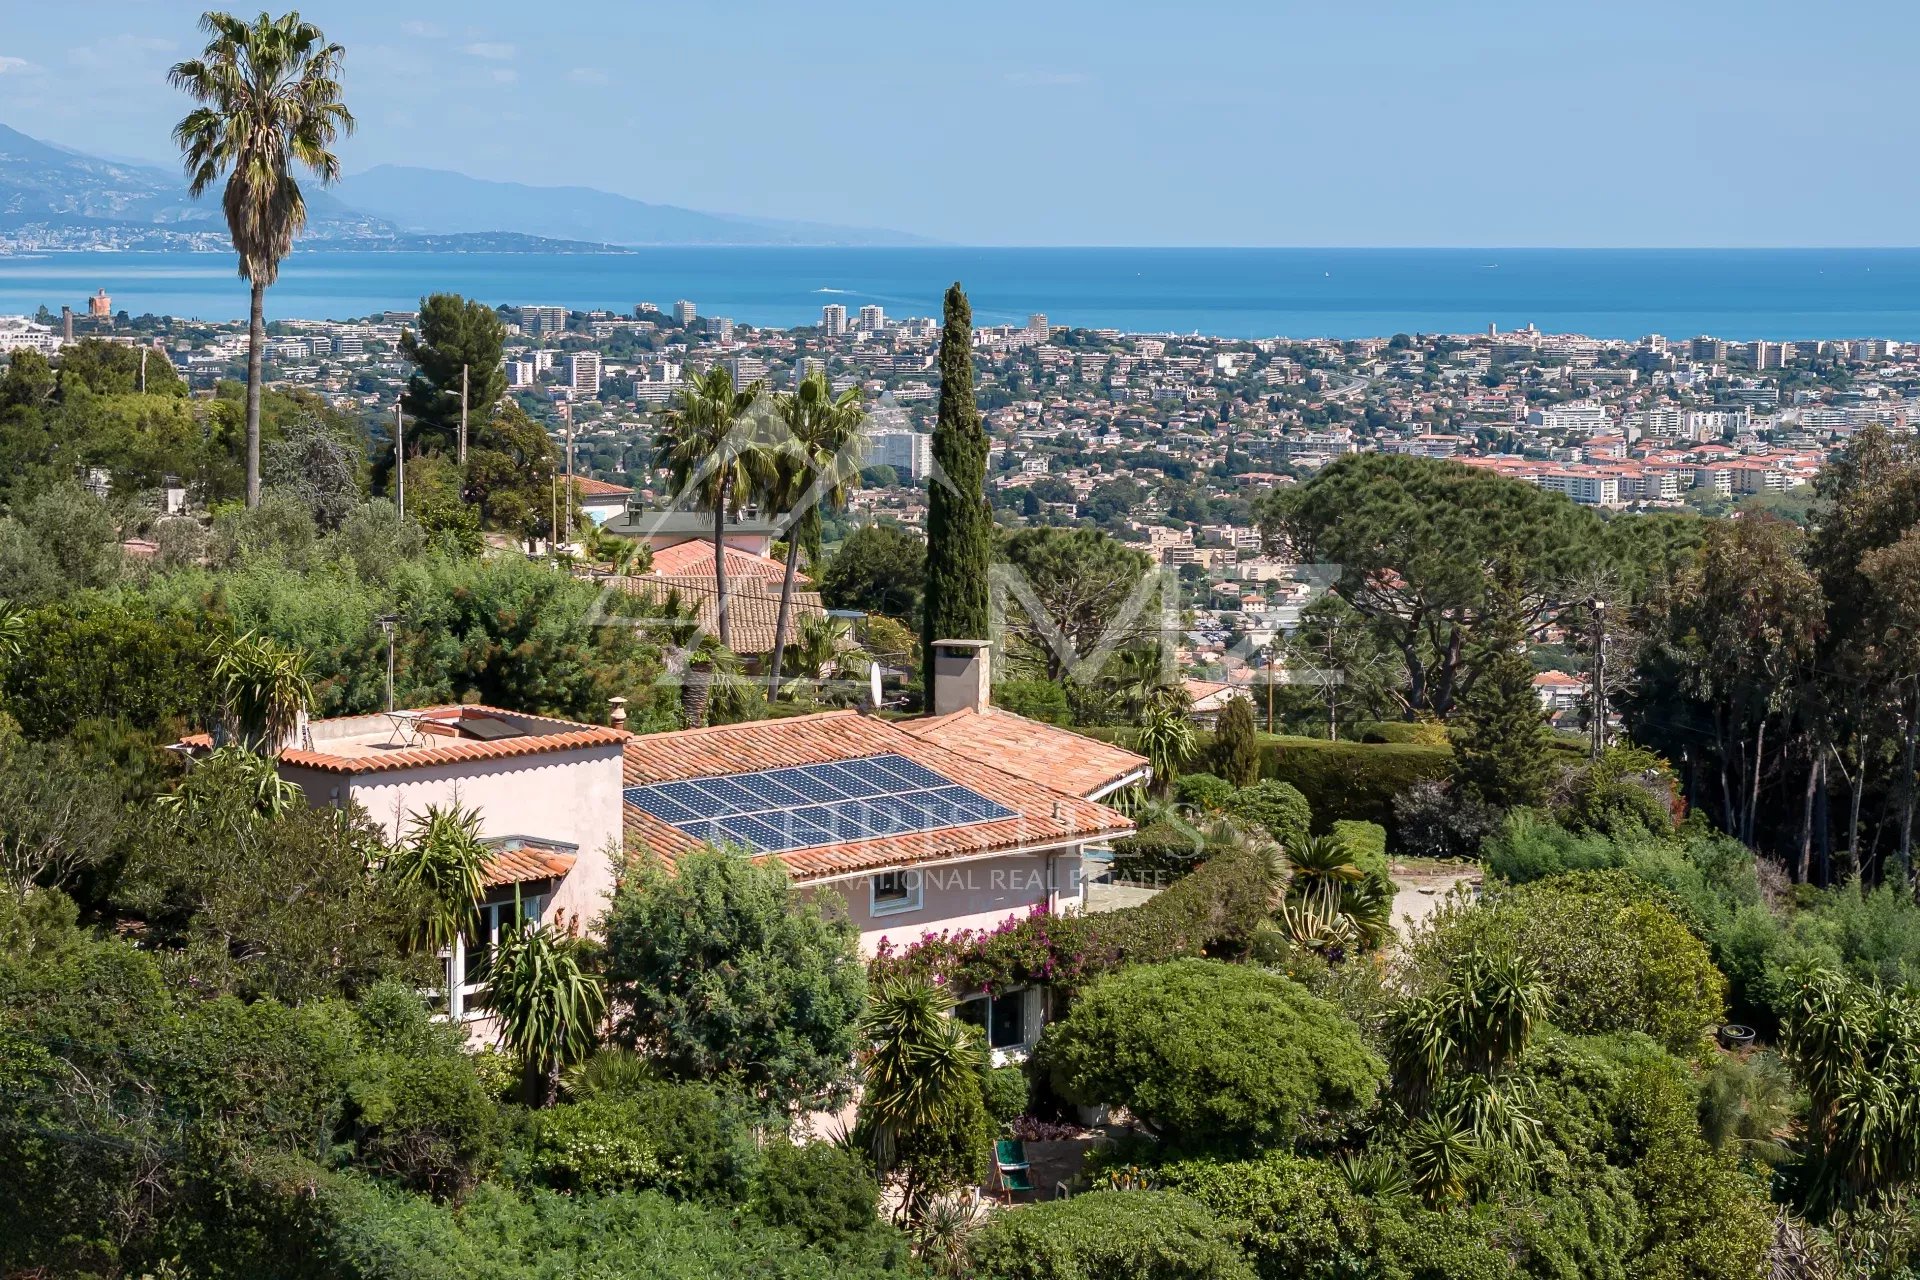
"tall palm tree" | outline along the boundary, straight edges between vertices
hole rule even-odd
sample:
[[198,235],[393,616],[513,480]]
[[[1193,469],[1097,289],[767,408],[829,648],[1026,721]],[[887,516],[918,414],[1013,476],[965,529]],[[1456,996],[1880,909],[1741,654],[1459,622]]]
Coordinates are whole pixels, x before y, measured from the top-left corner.
[[604,991],[597,979],[583,968],[577,943],[548,926],[522,920],[514,927],[503,929],[488,969],[486,1003],[499,1019],[502,1042],[519,1059],[536,1103],[544,1105],[555,1097],[562,1069],[587,1058],[606,1008]]
[[247,398],[247,505],[260,502],[260,427],[265,290],[276,281],[280,264],[306,222],[306,204],[292,170],[297,166],[313,173],[324,187],[338,181],[341,164],[331,148],[338,137],[352,133],[355,121],[342,101],[339,74],[345,51],[293,11],[275,19],[264,13],[251,23],[222,12],[207,12],[200,22],[209,39],[201,57],[174,65],[169,80],[199,103],[173,130],[190,176],[190,191],[197,199],[224,175],[223,209],[239,262],[239,275],[251,284]]
[[728,590],[724,554],[726,520],[763,491],[770,466],[764,425],[752,411],[765,386],[759,380],[737,389],[731,372],[718,364],[683,387],[681,403],[669,412],[655,443],[655,464],[667,470],[678,495],[713,513],[717,637],[724,647],[732,649],[728,612]]
[[866,419],[857,385],[835,397],[825,370],[814,370],[792,392],[777,399],[776,410],[786,432],[774,454],[767,494],[771,507],[791,513],[787,531],[788,546],[772,651],[769,657],[769,698],[778,692],[798,561],[803,550],[811,565],[818,557],[822,506],[841,506],[858,480]]

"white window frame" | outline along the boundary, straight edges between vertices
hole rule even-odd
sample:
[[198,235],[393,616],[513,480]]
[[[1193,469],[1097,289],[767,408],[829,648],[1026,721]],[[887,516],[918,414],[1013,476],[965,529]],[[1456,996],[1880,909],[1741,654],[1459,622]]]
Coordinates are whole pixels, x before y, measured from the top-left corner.
[[[449,987],[455,997],[450,1017],[456,1022],[470,1020],[484,1014],[485,982],[467,982],[466,969],[470,940],[463,932],[447,957],[450,981]],[[513,921],[514,898],[496,898],[478,904],[482,936],[489,954],[497,948],[501,927]],[[552,902],[555,889],[549,888],[539,893],[520,896],[520,920],[538,923]]]
[[[918,870],[898,869],[869,876],[869,915],[876,917],[897,915],[920,910],[924,904],[924,878]],[[904,891],[904,896],[883,900],[881,896],[881,881],[896,878]]]
[[[960,1008],[975,1002],[985,1002],[987,1016],[981,1026],[994,1066],[1000,1066],[1025,1060],[1037,1041],[1042,1019],[1038,1006],[1040,991],[1037,987],[1024,986],[993,994],[979,992],[958,1001],[956,1005],[956,1017]],[[1020,1037],[1015,1043],[996,1047],[991,1044],[994,1003],[1018,1001]]]

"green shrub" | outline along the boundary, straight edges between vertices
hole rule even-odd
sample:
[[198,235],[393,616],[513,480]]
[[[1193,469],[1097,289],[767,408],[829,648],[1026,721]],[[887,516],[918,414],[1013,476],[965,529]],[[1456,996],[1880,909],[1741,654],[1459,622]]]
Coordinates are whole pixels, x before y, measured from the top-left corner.
[[1245,1253],[1262,1280],[1346,1280],[1355,1262],[1370,1251],[1372,1233],[1368,1207],[1353,1195],[1338,1172],[1323,1162],[1272,1151],[1257,1161],[1226,1162],[1203,1160],[1162,1165],[1152,1172],[1157,1185],[1190,1196],[1210,1212]]
[[1697,1047],[1706,1029],[1724,1019],[1726,983],[1706,946],[1677,915],[1678,901],[1622,871],[1572,873],[1490,893],[1480,904],[1449,903],[1409,943],[1413,970],[1429,982],[1470,952],[1526,958],[1536,964],[1549,989],[1549,1018],[1564,1029],[1586,1033],[1640,1031],[1682,1053]]
[[1216,1223],[1201,1206],[1186,1197],[1162,1192],[1104,1191],[995,1214],[974,1238],[968,1252],[979,1280],[1163,1280],[1253,1280],[1253,1272]]
[[786,1228],[807,1242],[831,1250],[881,1229],[878,1215],[879,1187],[863,1154],[826,1142],[797,1144],[781,1138],[767,1144],[750,1204],[754,1214],[769,1225]]
[[518,1192],[483,1185],[457,1212],[356,1179],[331,1178],[321,1181],[299,1215],[308,1240],[297,1268],[237,1273],[273,1275],[279,1280],[455,1280],[480,1276],[492,1280],[543,1280],[564,1276],[617,1277],[621,1280],[815,1280],[829,1274],[840,1280],[867,1280],[915,1274],[896,1233],[875,1231],[858,1251],[833,1253],[809,1245],[792,1232],[728,1210],[676,1202],[652,1192],[576,1197],[540,1190]]
[[991,1120],[998,1125],[1005,1125],[1027,1111],[1030,1089],[1025,1071],[1019,1067],[1010,1065],[987,1070],[982,1077],[982,1099]]
[[603,1191],[653,1188],[684,1199],[732,1202],[745,1199],[759,1156],[740,1105],[697,1083],[654,1083],[617,1093],[610,1092],[544,1110],[533,1116],[530,1168],[539,1183],[564,1191]]
[[1264,779],[1234,793],[1224,806],[1229,814],[1260,826],[1285,849],[1299,849],[1310,836],[1312,813],[1305,797],[1292,785],[1272,779]]
[[1386,831],[1380,824],[1360,820],[1343,819],[1332,823],[1332,833],[1350,853],[1356,866],[1371,877],[1387,877],[1390,871]]
[[1057,725],[1070,724],[1071,713],[1066,690],[1061,684],[1045,680],[1010,680],[994,683],[992,690],[992,702],[995,707],[1032,719]]
[[1164,819],[1147,824],[1133,835],[1114,842],[1113,870],[1116,877],[1125,880],[1146,880],[1164,885],[1193,871],[1205,859],[1207,848],[1203,834],[1185,821]]
[[1195,955],[1243,956],[1268,919],[1266,905],[1275,886],[1273,862],[1258,848],[1230,846],[1210,848],[1200,867],[1138,906],[1106,913],[1058,915],[1039,910],[990,930],[965,930],[934,935],[897,951],[883,938],[870,965],[872,977],[897,976],[943,981],[962,991],[997,990],[1041,982],[1069,992],[1124,964],[1149,964]]
[[1047,1029],[1039,1055],[1056,1090],[1075,1103],[1120,1105],[1176,1145],[1260,1146],[1283,1142],[1369,1104],[1385,1076],[1385,1066],[1362,1044],[1358,1031],[1333,1008],[1290,980],[1261,970],[1209,960],[1184,960],[1121,970],[1088,986],[1065,1018]]
[[1174,795],[1177,802],[1189,806],[1202,813],[1217,813],[1226,811],[1237,790],[1231,782],[1210,773],[1190,773],[1179,776],[1174,782]]

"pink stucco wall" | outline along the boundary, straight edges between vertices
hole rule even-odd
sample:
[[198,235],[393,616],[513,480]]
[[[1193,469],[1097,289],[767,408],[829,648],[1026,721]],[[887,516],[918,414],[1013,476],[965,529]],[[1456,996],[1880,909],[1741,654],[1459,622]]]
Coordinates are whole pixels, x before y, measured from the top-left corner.
[[516,836],[576,845],[578,860],[557,891],[553,908],[564,916],[577,914],[583,930],[599,915],[612,888],[621,837],[622,748],[618,743],[600,746],[483,761],[393,770],[350,776],[282,765],[283,777],[301,787],[312,805],[358,803],[393,840],[404,834],[410,818],[432,804],[475,807],[481,815],[483,837]]
[[860,931],[862,953],[871,956],[883,937],[896,947],[912,944],[926,934],[965,929],[990,929],[1010,918],[1025,915],[1037,904],[1046,903],[1054,911],[1078,910],[1084,903],[1079,846],[1066,846],[1056,850],[916,868],[921,878],[921,903],[917,909],[877,915],[871,911],[870,878],[831,882],[811,887],[806,891],[819,899],[831,896],[844,903],[847,916]]

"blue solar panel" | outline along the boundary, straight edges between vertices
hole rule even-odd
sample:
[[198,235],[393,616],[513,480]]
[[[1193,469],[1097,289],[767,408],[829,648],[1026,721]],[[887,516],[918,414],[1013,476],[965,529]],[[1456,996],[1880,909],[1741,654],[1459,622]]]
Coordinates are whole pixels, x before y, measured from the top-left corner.
[[1017,816],[1015,812],[903,756],[889,754],[867,758],[631,787],[624,792],[625,801],[696,839],[758,853],[769,853],[974,824]]

